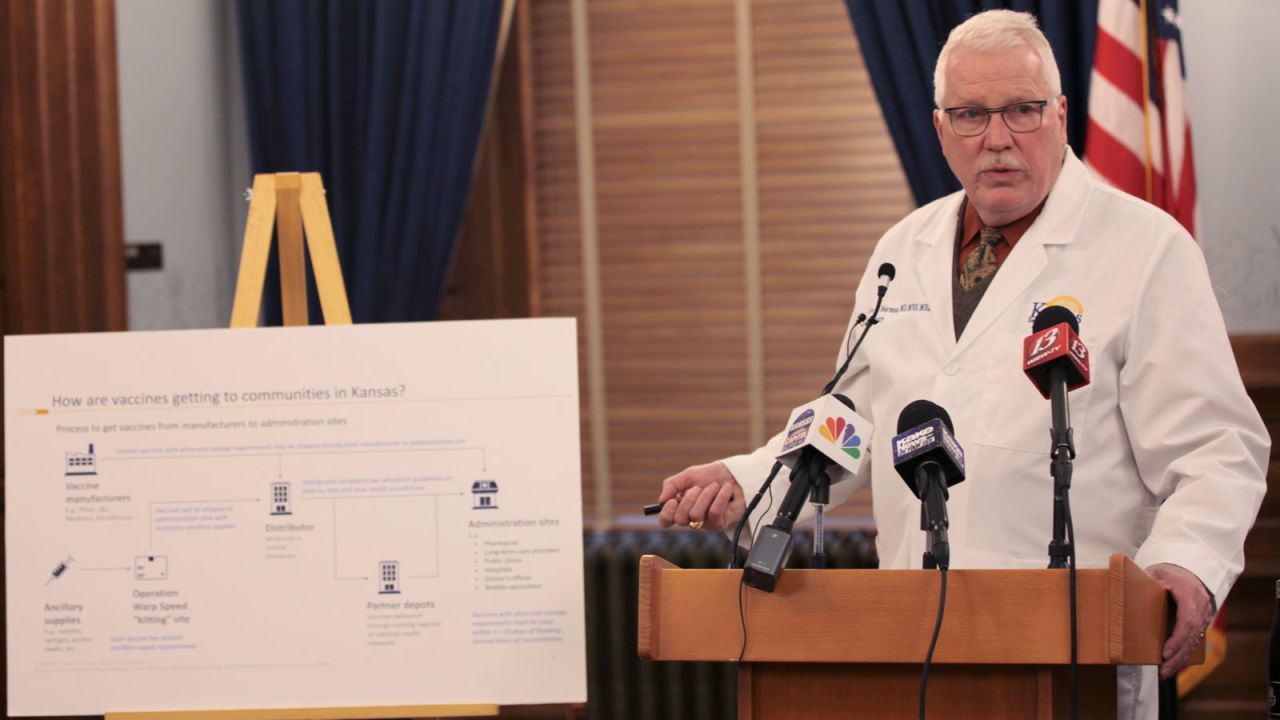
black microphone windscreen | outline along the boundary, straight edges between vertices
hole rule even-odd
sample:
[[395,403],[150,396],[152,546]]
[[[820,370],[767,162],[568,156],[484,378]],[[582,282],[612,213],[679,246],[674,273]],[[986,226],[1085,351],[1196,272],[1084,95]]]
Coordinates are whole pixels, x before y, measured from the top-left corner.
[[894,265],[891,263],[886,262],[881,264],[878,271],[878,277],[886,277],[890,280],[895,279],[896,271]]
[[1074,332],[1079,333],[1079,324],[1075,314],[1065,307],[1054,305],[1043,308],[1037,315],[1033,324],[1033,332],[1039,332],[1047,328],[1063,323],[1068,323]]
[[935,419],[941,419],[948,430],[953,434],[955,432],[951,418],[945,409],[930,401],[921,399],[910,403],[904,407],[899,416],[897,432],[900,434],[906,431]]

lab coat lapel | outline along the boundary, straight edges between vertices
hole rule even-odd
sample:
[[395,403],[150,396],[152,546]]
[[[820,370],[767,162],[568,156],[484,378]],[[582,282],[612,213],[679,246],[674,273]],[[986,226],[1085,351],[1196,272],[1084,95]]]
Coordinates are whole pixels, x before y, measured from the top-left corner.
[[954,259],[954,237],[956,230],[956,220],[963,195],[957,192],[952,200],[947,201],[939,213],[940,221],[931,223],[929,227],[917,237],[919,255],[914,267],[917,281],[930,307],[929,313],[942,346],[949,356],[953,351],[956,343],[954,329],[951,278]]

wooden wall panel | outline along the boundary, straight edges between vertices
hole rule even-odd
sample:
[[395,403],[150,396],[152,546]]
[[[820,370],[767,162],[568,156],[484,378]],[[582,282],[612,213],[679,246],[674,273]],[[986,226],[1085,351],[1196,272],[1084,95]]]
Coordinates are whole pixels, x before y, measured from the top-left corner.
[[[756,0],[750,4],[757,173],[758,194],[744,200],[735,3],[718,0],[637,0],[587,4],[592,136],[603,329],[606,414],[613,516],[634,516],[640,505],[652,500],[663,477],[687,465],[751,449],[748,344],[751,333],[764,339],[766,435],[781,427],[791,407],[810,398],[829,377],[858,277],[876,238],[912,206],[908,191],[868,80],[844,6],[837,0]],[[535,169],[540,259],[537,268],[542,314],[583,316],[584,308],[569,0],[536,0],[531,7]],[[744,201],[757,208],[764,311],[758,328],[748,329],[747,255]],[[590,462],[584,463],[584,505],[590,517],[596,505]],[[584,458],[591,458],[588,401],[584,396]],[[866,515],[865,502],[844,512]],[[589,395],[583,353],[582,392]]]
[[[853,293],[879,236],[914,207],[843,3],[757,0],[753,5],[763,270],[767,424],[772,433],[784,425],[791,408],[813,398],[831,376],[852,308]],[[869,489],[831,515],[870,516]]]
[[740,192],[734,12],[733,3],[660,0],[641,3],[589,3],[591,73],[608,418],[614,513],[632,513],[654,497],[659,481],[676,468],[741,450],[749,440],[746,411],[744,276]]
[[583,506],[589,514],[595,503],[595,480],[592,466],[591,417],[588,393],[585,331],[581,319],[585,313],[575,136],[572,40],[569,0],[540,0],[530,3],[530,42],[534,160],[534,195],[537,211],[538,257],[534,268],[538,285],[537,303],[543,316],[565,316],[578,318],[579,372]]
[[0,33],[4,46],[0,114],[0,232],[3,241],[6,333],[118,330],[125,328],[123,230],[113,5],[110,0],[52,0],[38,3],[17,2],[0,4]]

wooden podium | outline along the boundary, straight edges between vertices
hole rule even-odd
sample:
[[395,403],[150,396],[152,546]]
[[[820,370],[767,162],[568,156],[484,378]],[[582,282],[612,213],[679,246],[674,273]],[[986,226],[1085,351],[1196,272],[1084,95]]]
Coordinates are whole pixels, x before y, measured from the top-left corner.
[[[937,614],[940,574],[931,570],[787,570],[774,594],[741,588],[749,642],[739,671],[738,720],[873,718],[877,720],[917,718],[920,674]],[[929,716],[949,718],[1030,718],[1046,720],[1069,717],[1070,653],[1067,571],[1046,570],[953,570],[949,572],[945,615],[930,673],[928,695]],[[1077,597],[1080,718],[1115,718],[1115,664],[1158,664],[1170,614],[1165,591],[1125,556],[1113,555],[1108,569],[1077,570]],[[740,570],[683,570],[656,556],[643,556],[640,568],[638,647],[641,657],[656,660],[735,661],[742,649],[742,623],[739,613]]]

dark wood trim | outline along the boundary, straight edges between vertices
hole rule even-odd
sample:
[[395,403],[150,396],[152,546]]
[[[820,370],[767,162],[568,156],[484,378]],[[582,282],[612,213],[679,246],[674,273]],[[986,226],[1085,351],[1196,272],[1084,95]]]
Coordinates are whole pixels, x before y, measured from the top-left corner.
[[538,304],[537,266],[538,247],[534,179],[528,7],[526,2],[516,2],[506,48],[498,55],[500,64],[495,70],[491,104],[478,150],[470,198],[447,279],[439,315],[441,319],[470,319],[536,316]]
[[93,14],[95,36],[93,43],[95,54],[91,68],[85,68],[85,76],[93,69],[97,78],[96,119],[97,141],[92,148],[100,154],[87,166],[95,172],[87,187],[98,190],[98,225],[107,233],[95,247],[100,254],[102,272],[96,274],[104,281],[100,294],[103,304],[101,322],[104,329],[127,330],[122,166],[118,98],[119,99],[114,0],[95,0],[99,10]]
[[1239,335],[1231,337],[1231,342],[1244,384],[1252,391],[1264,389],[1280,389],[1280,334],[1263,334],[1261,335]]
[[3,245],[4,329],[7,333],[67,332],[126,329],[121,170],[113,0],[49,0],[45,2],[5,2],[0,10],[0,35],[7,49],[0,85],[0,194],[0,241]]
[[524,221],[524,249],[527,273],[526,301],[529,316],[541,316],[541,274],[538,270],[540,266],[541,247],[539,231],[536,183],[533,90],[532,67],[532,35],[529,2],[520,0],[517,4],[513,32],[516,44],[513,49],[518,56],[517,76],[519,101],[519,128],[521,140],[522,187],[520,200]]

